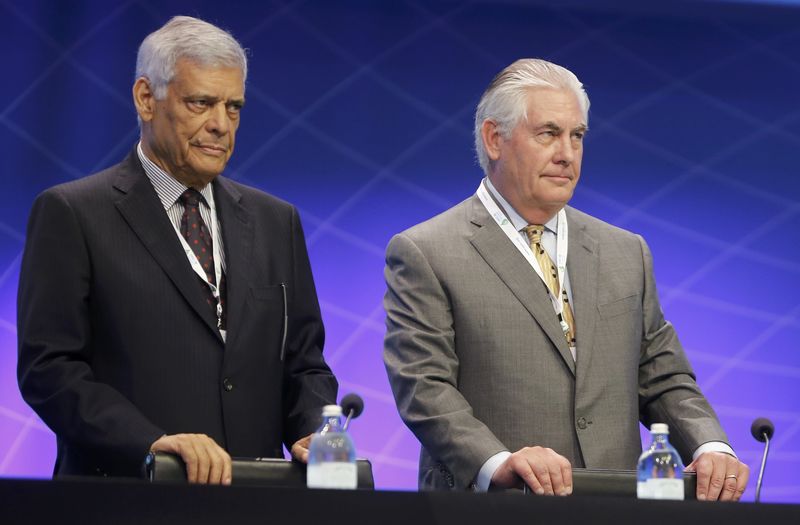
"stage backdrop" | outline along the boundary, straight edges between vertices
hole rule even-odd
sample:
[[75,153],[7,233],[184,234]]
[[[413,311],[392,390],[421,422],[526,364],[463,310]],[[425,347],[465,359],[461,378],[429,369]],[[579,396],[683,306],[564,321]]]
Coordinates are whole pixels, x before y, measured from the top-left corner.
[[[34,197],[46,187],[84,176],[121,160],[136,142],[137,128],[130,95],[137,47],[143,37],[175,14],[197,15],[230,30],[250,50],[251,72],[237,149],[226,175],[294,202],[302,214],[327,332],[326,356],[341,381],[341,392],[356,391],[366,399],[366,412],[352,427],[359,454],[373,460],[377,487],[414,489],[418,444],[397,415],[382,362],[384,249],[391,236],[454,205],[474,192],[481,177],[471,147],[474,104],[493,75],[517,57],[544,57],[574,70],[586,85],[592,103],[582,179],[573,202],[576,207],[645,236],[652,248],[663,307],[677,328],[703,388],[717,410],[738,454],[756,470],[761,448],[748,434],[754,417],[770,416],[777,428],[763,499],[800,503],[800,351],[800,177],[796,166],[800,142],[800,9],[788,5],[715,2],[628,2],[276,1],[0,1],[0,32],[5,80],[0,83],[0,156],[3,165],[0,205],[0,476],[49,477],[54,455],[54,436],[21,399],[17,391],[15,298],[27,216]],[[745,497],[753,499],[753,481]]]

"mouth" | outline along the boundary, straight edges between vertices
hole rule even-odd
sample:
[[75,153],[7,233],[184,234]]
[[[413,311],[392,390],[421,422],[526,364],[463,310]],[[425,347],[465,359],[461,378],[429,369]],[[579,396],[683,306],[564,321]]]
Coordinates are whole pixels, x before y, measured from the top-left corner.
[[219,157],[223,156],[227,154],[228,148],[223,145],[211,143],[190,143],[190,145],[198,149],[205,154],[210,156]]
[[556,183],[562,184],[566,184],[572,181],[575,178],[570,174],[543,174],[542,177],[552,181]]

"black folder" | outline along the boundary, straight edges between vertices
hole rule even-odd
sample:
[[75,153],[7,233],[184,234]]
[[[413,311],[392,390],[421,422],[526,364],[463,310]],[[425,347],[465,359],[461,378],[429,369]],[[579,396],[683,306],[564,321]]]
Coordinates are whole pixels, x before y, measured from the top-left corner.
[[[295,461],[272,458],[258,458],[254,459],[232,458],[232,476],[234,485],[249,485],[298,488],[306,486],[306,465]],[[186,483],[186,472],[184,463],[177,455],[157,452],[148,454],[144,464],[143,473],[146,479],[152,482],[163,482]],[[357,459],[357,488],[370,490],[374,489],[374,482],[371,463],[365,459]]]
[[[632,470],[618,470],[586,469],[574,468],[573,473],[573,494],[587,496],[619,496],[636,498],[637,486],[637,472]],[[684,500],[696,500],[696,474],[692,472],[684,472],[683,476],[684,484]]]

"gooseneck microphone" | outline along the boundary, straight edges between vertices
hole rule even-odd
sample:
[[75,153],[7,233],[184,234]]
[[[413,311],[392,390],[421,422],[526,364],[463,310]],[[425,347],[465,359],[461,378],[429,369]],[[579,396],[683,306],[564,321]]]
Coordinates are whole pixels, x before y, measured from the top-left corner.
[[760,495],[767,458],[769,450],[770,440],[774,433],[774,425],[768,418],[758,418],[751,424],[751,433],[756,440],[760,442],[764,442],[765,446],[757,481],[755,499],[755,503],[760,502]]
[[360,416],[364,408],[364,401],[360,396],[354,393],[350,393],[343,397],[340,403],[343,413],[347,416],[342,430],[347,430],[351,420]]

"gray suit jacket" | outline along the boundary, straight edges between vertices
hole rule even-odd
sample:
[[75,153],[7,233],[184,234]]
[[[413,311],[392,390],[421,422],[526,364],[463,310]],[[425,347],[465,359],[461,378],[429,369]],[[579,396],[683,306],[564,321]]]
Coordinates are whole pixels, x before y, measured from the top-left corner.
[[696,448],[709,440],[727,441],[715,415],[699,388],[671,324],[665,321],[657,298],[650,253],[642,238],[568,207],[569,237],[568,267],[577,329],[577,362],[572,358],[542,281],[487,213],[481,202],[474,196],[442,214],[393,237],[387,249],[385,274],[387,279],[385,363],[401,417],[421,442],[420,488],[468,488],[487,459],[501,451],[536,445],[551,447],[577,467],[634,469],[641,450],[638,421],[669,423],[672,441],[687,462]]

